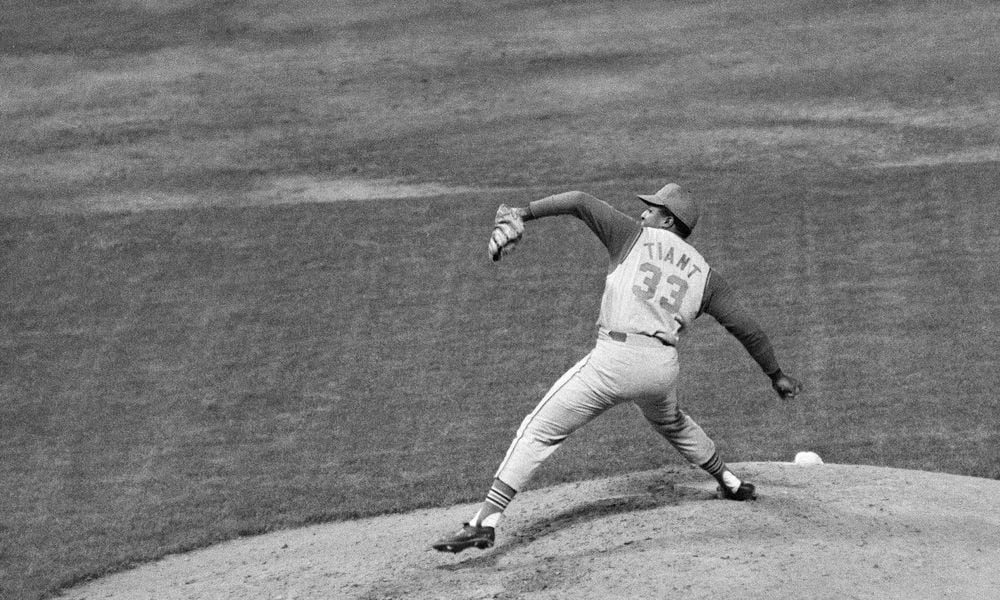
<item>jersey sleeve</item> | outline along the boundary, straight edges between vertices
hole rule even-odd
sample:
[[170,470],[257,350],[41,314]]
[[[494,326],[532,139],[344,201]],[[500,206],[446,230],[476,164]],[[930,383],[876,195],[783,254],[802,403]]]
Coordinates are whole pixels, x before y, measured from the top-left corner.
[[767,335],[740,303],[736,293],[724,278],[711,269],[702,302],[702,312],[711,315],[732,335],[740,342],[765,373],[773,378],[780,370],[772,345]]
[[607,248],[613,263],[618,263],[629,250],[641,231],[641,224],[636,220],[601,200],[585,192],[573,191],[553,195],[530,203],[528,207],[530,218],[541,218],[549,216],[564,215],[575,216],[586,224]]

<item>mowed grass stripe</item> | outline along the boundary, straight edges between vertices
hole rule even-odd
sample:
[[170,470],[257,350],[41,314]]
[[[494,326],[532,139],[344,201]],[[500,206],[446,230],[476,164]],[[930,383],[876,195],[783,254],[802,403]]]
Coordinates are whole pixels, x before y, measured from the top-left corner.
[[[997,12],[992,2],[968,2],[958,6],[903,2],[848,6],[817,2],[605,3],[508,3],[488,9],[472,4],[445,11],[430,3],[320,6],[304,1],[256,5],[121,8],[108,2],[62,7],[12,6],[0,32],[8,48],[0,73],[7,126],[0,133],[2,210],[6,214],[90,210],[94,196],[176,195],[192,202],[236,204],[250,190],[291,173],[325,177],[398,178],[472,186],[546,185],[557,182],[650,179],[697,164],[725,169],[751,168],[756,164],[793,171],[824,165],[934,162],[950,156],[996,158],[998,115]],[[112,9],[121,12],[117,20],[104,20]]]

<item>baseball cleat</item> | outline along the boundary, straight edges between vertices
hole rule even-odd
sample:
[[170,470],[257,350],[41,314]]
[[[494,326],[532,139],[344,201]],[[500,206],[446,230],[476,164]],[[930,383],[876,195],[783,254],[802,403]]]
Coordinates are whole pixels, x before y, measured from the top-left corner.
[[494,527],[475,526],[465,523],[462,529],[450,536],[444,538],[434,543],[432,547],[439,551],[457,553],[465,549],[473,546],[479,549],[486,549],[494,546],[495,535],[495,531]]
[[725,486],[719,486],[719,493],[722,498],[737,501],[742,501],[755,500],[757,497],[754,484],[743,482],[735,492],[730,490]]

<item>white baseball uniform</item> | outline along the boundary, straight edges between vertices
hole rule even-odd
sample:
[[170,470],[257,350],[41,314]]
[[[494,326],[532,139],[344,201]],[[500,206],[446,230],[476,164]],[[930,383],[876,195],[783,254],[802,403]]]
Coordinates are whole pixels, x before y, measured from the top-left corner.
[[694,465],[704,465],[715,454],[715,442],[678,406],[676,382],[679,371],[677,345],[683,333],[702,312],[709,312],[742,343],[768,375],[779,370],[767,337],[740,307],[727,284],[710,267],[698,251],[679,236],[667,230],[642,227],[639,222],[594,197],[580,192],[567,192],[530,203],[531,218],[568,214],[582,219],[608,248],[611,260],[602,299],[596,344],[592,351],[558,379],[521,424],[495,476],[515,490],[523,489],[539,465],[572,433],[615,405],[634,401],[653,428]]

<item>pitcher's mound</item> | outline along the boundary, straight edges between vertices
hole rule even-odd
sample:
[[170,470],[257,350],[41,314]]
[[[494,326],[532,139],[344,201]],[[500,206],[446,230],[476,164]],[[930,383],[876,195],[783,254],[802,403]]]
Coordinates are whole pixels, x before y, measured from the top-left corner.
[[66,598],[183,599],[390,599],[566,598],[579,599],[639,598],[898,599],[1000,598],[996,568],[1000,563],[1000,481],[908,470],[827,464],[745,463],[733,465],[735,471],[758,486],[759,499],[749,504],[716,499],[714,482],[700,470],[674,467],[523,492],[515,500],[498,530],[496,547],[485,551],[471,549],[455,555],[430,550],[432,541],[459,528],[475,509],[475,504],[310,527],[239,540],[146,565],[66,591]]

